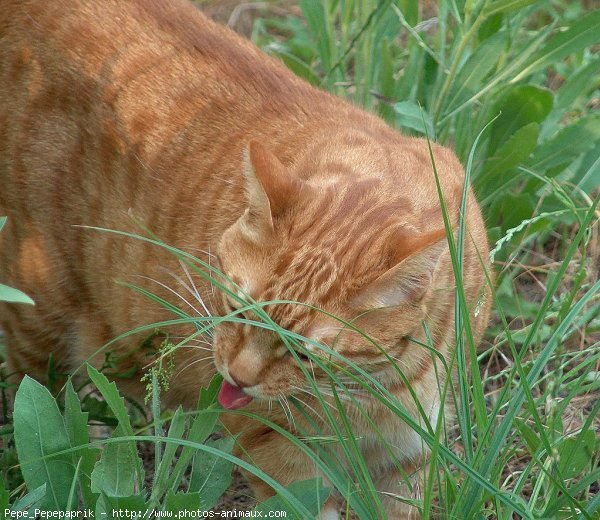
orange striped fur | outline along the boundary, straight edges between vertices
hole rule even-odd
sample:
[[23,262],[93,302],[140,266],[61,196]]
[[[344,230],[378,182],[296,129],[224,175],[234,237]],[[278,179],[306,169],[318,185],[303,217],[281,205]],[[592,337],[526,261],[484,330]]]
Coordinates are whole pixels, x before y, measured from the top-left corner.
[[[306,306],[287,304],[267,307],[272,318],[282,326],[330,346],[370,371],[417,417],[417,407],[387,355],[394,357],[433,421],[439,406],[438,383],[431,353],[407,337],[426,341],[422,323],[426,322],[436,347],[445,357],[451,356],[454,333],[454,281],[427,141],[400,135],[373,115],[308,85],[247,41],[212,22],[184,0],[3,0],[0,12],[0,214],[10,218],[0,238],[0,282],[18,287],[34,298],[36,306],[0,305],[0,326],[7,332],[9,369],[17,378],[26,372],[44,381],[51,352],[60,372],[68,373],[87,360],[101,367],[104,357],[93,354],[108,341],[137,326],[172,318],[172,314],[116,281],[136,284],[193,313],[223,314],[230,304],[201,279],[188,276],[173,255],[143,242],[78,227],[84,225],[139,232],[138,221],[168,243],[214,263],[258,301],[298,300],[347,319],[379,342],[386,354],[333,319]],[[194,406],[198,391],[219,369],[229,381],[241,383],[255,398],[249,408],[293,430],[277,401],[269,411],[268,398],[295,395],[313,409],[318,407],[303,374],[275,334],[264,329],[230,323],[217,326],[213,339],[177,351],[175,377],[164,399],[171,405]],[[314,465],[273,431],[234,414],[224,414],[223,421],[232,432],[243,432],[241,442],[252,461],[284,484],[315,476]],[[379,490],[390,493],[409,493],[371,424],[349,403],[346,408]],[[423,445],[416,434],[373,398],[357,394],[403,466],[419,467]],[[479,256],[487,258],[486,234],[475,199],[469,191],[464,277],[467,299],[474,308],[485,283]],[[464,176],[462,167],[449,149],[431,144],[452,222],[456,226]],[[153,352],[138,348],[140,337],[117,343],[115,374],[146,367]],[[383,495],[389,518],[403,518],[416,512]],[[138,377],[118,379],[122,391],[138,397],[145,393]],[[477,340],[482,336],[489,310],[486,302],[477,316],[471,315]],[[322,518],[335,517],[335,501],[329,501]],[[261,498],[271,493],[261,482],[252,482]],[[183,327],[170,335],[183,337],[192,331]]]

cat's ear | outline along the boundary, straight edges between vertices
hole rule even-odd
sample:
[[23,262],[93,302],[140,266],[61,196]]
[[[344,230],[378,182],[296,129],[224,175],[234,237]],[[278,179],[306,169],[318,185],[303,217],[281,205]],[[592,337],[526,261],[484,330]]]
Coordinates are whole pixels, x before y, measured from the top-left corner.
[[273,230],[273,219],[282,213],[296,198],[302,186],[303,182],[288,171],[285,167],[267,148],[257,141],[250,141],[245,151],[244,162],[244,172],[248,210],[245,216],[245,225],[250,233],[254,234]]
[[446,234],[444,229],[427,232],[408,231],[404,228],[399,228],[392,234],[389,241],[390,259],[391,268],[364,288],[352,299],[352,303],[357,309],[366,310],[388,307],[395,307],[409,303],[417,303],[421,301],[432,281],[435,269],[442,255],[448,248]]

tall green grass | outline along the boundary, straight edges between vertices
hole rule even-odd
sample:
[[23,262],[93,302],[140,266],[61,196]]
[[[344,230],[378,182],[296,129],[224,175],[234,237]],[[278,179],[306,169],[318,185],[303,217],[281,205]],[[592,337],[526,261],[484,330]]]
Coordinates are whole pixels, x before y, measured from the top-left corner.
[[[439,2],[420,6],[417,1],[299,1],[302,16],[275,20],[267,17],[256,23],[254,35],[257,42],[311,82],[379,113],[383,118],[406,133],[429,136],[454,148],[464,163],[484,212],[493,246],[493,256],[499,268],[494,297],[493,341],[483,352],[476,352],[468,331],[468,313],[457,287],[457,355],[455,361],[461,392],[453,407],[457,412],[456,436],[464,466],[457,465],[439,448],[433,445],[430,476],[422,515],[449,518],[512,518],[514,513],[527,518],[590,518],[598,516],[598,407],[594,398],[599,388],[598,289],[597,203],[600,178],[600,118],[597,111],[600,63],[596,52],[600,38],[600,11],[590,11],[580,2],[516,0]],[[457,281],[461,272],[460,242],[452,259]],[[568,232],[568,241],[556,236]],[[523,280],[537,284],[532,290]]]
[[[304,302],[257,302],[228,289],[233,284],[211,266],[152,237],[123,236],[123,240],[145,240],[170,251],[189,268],[240,302],[240,309],[222,317],[198,318],[138,287],[151,303],[174,311],[174,319],[158,324],[144,324],[128,334],[143,334],[187,323],[197,328],[195,335],[205,334],[224,321],[242,322],[276,331],[294,356],[306,354],[332,381],[328,390],[310,383],[330,427],[321,432],[300,399],[290,399],[290,411],[304,430],[295,435],[270,424],[315,463],[315,468],[345,499],[359,520],[384,519],[380,498],[343,408],[331,410],[325,399],[360,405],[347,385],[358,385],[417,431],[429,453],[422,498],[415,503],[424,518],[599,518],[600,445],[598,440],[600,380],[598,250],[597,231],[600,171],[600,119],[596,110],[600,62],[593,50],[600,38],[600,13],[575,2],[516,0],[442,2],[426,8],[411,0],[299,1],[301,14],[275,18],[267,12],[255,22],[254,40],[311,82],[373,110],[398,129],[452,145],[463,162],[487,217],[497,274],[488,273],[488,287],[495,309],[487,341],[478,349],[470,332],[470,316],[461,287],[462,249],[468,237],[461,229],[456,239],[448,232],[456,281],[456,350],[451,360],[441,360],[431,342],[425,343],[441,375],[456,373],[458,390],[448,383],[438,389],[450,409],[431,425],[423,408],[416,419],[365,370],[326,347],[281,329],[264,310],[264,306]],[[38,486],[31,470],[56,457],[76,457],[60,483],[66,506],[75,507],[75,497],[104,509],[114,501],[154,510],[189,506],[201,497],[174,497],[188,466],[221,460],[239,464],[274,487],[279,501],[259,507],[287,509],[291,518],[310,518],[319,508],[328,491],[317,480],[287,490],[252,465],[230,455],[230,445],[207,445],[205,432],[195,431],[193,415],[186,424],[183,412],[161,416],[156,373],[151,378],[154,399],[153,418],[137,437],[124,415],[118,396],[98,374],[92,378],[110,405],[117,429],[111,439],[90,444],[72,391],[61,419],[65,425],[64,443],[50,449],[41,439],[20,440],[16,418],[15,431],[30,501],[45,500],[56,475]],[[97,486],[100,470],[113,477],[124,470],[116,459],[127,456],[129,471],[138,468],[134,442],[143,440],[154,444],[156,461],[154,481],[146,491],[138,469],[136,488],[92,488],[83,465],[95,464]],[[196,410],[216,419],[213,389]],[[23,489],[0,490],[0,504],[14,503]],[[46,450],[37,456],[22,458],[37,441]],[[42,398],[43,391],[29,381],[25,390]],[[251,308],[256,319],[248,321],[242,314]],[[318,350],[318,357],[305,349],[306,341]],[[107,445],[100,460],[93,448]],[[175,446],[183,447],[179,460],[175,462]],[[21,414],[30,412],[31,402],[22,405]],[[68,434],[79,430],[77,440]]]

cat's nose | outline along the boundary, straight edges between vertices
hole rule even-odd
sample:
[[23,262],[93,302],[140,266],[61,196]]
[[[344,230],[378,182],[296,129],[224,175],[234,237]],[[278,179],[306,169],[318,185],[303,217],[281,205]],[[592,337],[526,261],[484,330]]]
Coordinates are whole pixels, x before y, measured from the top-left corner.
[[256,385],[259,381],[259,379],[263,366],[259,361],[255,353],[250,349],[242,349],[231,359],[229,360],[228,367],[228,372],[234,382],[241,388],[251,387]]
[[228,372],[229,372],[229,375],[234,382],[238,387],[243,388],[249,387],[254,385],[246,380],[244,380],[242,376],[238,373],[231,370],[231,367]]

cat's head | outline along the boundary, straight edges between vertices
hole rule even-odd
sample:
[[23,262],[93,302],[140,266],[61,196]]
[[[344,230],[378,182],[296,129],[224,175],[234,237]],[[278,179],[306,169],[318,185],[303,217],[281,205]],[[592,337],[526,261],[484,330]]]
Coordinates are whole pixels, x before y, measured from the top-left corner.
[[[331,348],[370,372],[379,372],[389,365],[389,356],[400,357],[411,333],[420,326],[425,313],[423,300],[430,288],[435,269],[447,245],[444,230],[421,232],[402,220],[402,201],[377,178],[369,177],[323,184],[305,172],[287,168],[261,144],[252,141],[246,151],[245,170],[247,209],[241,218],[224,233],[217,252],[221,271],[234,282],[229,287],[239,298],[223,293],[220,298],[221,312],[227,314],[244,307],[243,301],[268,302],[282,301],[299,303],[274,303],[261,307],[278,326]],[[259,322],[255,325],[228,321],[217,326],[214,341],[215,364],[232,392],[228,404],[233,408],[246,403],[243,395],[261,398],[272,398],[296,393],[308,387],[305,375],[296,360],[277,333],[259,324],[264,321],[252,311],[246,311],[236,317]],[[317,379],[324,376],[300,351],[300,357]],[[318,356],[327,357],[326,353],[307,343],[303,344]],[[348,327],[333,315],[352,324]]]

